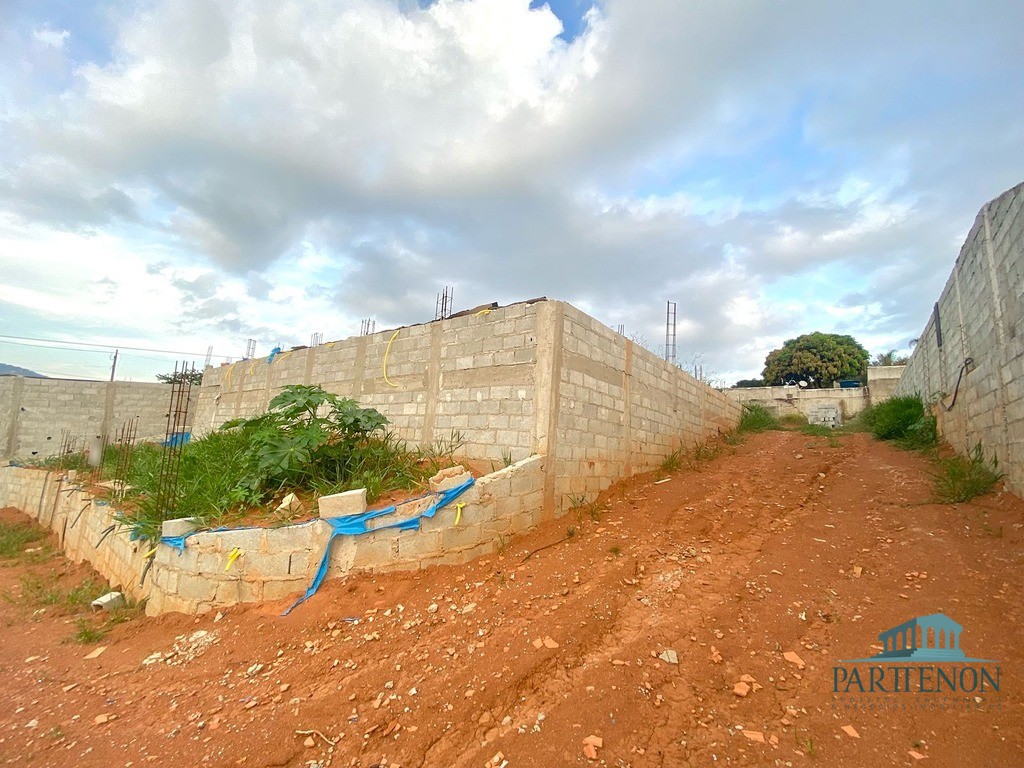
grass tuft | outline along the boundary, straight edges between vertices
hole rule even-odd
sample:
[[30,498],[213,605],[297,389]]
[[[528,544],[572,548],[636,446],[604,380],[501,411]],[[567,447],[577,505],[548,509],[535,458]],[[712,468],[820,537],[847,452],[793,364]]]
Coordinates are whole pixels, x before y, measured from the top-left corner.
[[742,412],[737,431],[741,433],[761,432],[778,428],[779,421],[767,408],[757,403],[747,403],[742,406]]
[[27,545],[41,541],[46,533],[38,527],[24,524],[0,522],[0,559],[11,559],[18,558],[23,555]]
[[998,470],[998,463],[995,459],[990,463],[985,456],[980,442],[966,457],[957,455],[949,458],[939,459],[937,470],[934,474],[935,492],[937,500],[943,503],[962,503],[989,492],[1003,476]]

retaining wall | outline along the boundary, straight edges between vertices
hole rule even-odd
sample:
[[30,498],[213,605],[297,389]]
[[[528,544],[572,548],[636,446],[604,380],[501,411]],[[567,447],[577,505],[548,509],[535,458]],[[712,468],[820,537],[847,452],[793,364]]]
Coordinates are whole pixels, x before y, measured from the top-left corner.
[[966,453],[980,443],[988,455],[997,457],[1007,486],[1018,494],[1024,491],[1024,304],[1024,183],[1007,191],[981,208],[895,391],[899,396],[917,393],[934,405],[941,435],[960,453]]
[[44,458],[59,453],[62,435],[66,433],[76,440],[79,449],[84,449],[92,438],[111,437],[127,420],[139,417],[137,435],[141,438],[163,437],[166,432],[168,411],[171,388],[168,384],[118,381],[112,382],[6,376],[0,378],[0,449],[2,457],[28,460]]
[[[116,522],[115,509],[53,471],[5,466],[0,469],[0,506],[14,506],[57,533],[66,555],[76,562],[88,561],[114,586],[135,598],[147,600],[146,611],[149,616],[171,611],[198,613],[243,602],[269,601],[302,594],[312,581],[330,537],[331,526],[322,520],[270,529],[254,528],[198,533],[186,539],[184,552],[162,543],[158,545],[154,561],[143,584],[139,585],[149,545],[130,541],[123,529],[103,537],[105,529]],[[540,522],[544,481],[544,459],[531,457],[481,478],[455,501],[421,522],[420,530],[383,529],[357,536],[340,536],[332,543],[328,579],[362,570],[409,570],[435,565],[456,565],[499,550],[511,535],[528,530]],[[225,571],[229,554],[237,547],[242,555]],[[387,523],[392,517],[382,517],[376,523]],[[393,518],[404,517],[400,507]]]

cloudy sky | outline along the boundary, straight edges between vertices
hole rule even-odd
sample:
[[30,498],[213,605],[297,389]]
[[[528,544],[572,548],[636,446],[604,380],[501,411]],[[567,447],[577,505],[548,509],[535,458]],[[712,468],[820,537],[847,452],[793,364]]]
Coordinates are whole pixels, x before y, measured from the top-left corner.
[[[178,351],[238,358],[253,337],[258,351],[354,335],[368,316],[382,329],[433,319],[437,292],[454,285],[455,309],[542,296],[563,299],[661,350],[666,299],[678,302],[678,358],[698,362],[725,382],[760,373],[766,353],[797,334],[817,330],[851,333],[873,352],[906,347],[923,325],[980,205],[1024,179],[1024,13],[1020,2],[691,2],[687,0],[285,0],[93,0],[0,0],[0,360],[57,375],[109,376],[109,353],[100,346],[44,350],[36,339]],[[174,356],[125,349],[118,375],[143,380],[172,366]]]

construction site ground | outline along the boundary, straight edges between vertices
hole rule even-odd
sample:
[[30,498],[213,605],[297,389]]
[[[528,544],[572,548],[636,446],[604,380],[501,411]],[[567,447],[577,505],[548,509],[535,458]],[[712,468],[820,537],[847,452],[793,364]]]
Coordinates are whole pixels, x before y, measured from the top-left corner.
[[[55,607],[39,608],[22,594],[26,576],[52,580],[64,590],[90,574],[55,553],[36,563],[21,557],[0,566],[0,763],[21,766],[501,766],[523,768],[562,766],[1024,766],[1023,501],[1008,493],[994,493],[960,505],[931,504],[930,460],[858,434],[831,438],[768,431],[669,474],[657,473],[625,482],[592,504],[502,544],[501,552],[468,565],[334,580],[285,618],[290,600],[193,616],[133,617],[90,646],[72,641],[77,615]],[[878,634],[911,618],[942,611],[963,626],[962,648],[1000,671],[998,693],[835,695],[834,668],[879,652]],[[5,509],[3,520],[28,520]]]

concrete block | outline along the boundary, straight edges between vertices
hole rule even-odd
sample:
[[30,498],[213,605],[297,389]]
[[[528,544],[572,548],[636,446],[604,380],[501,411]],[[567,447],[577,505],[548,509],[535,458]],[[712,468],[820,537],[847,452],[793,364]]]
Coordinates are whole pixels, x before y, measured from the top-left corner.
[[164,537],[173,537],[182,536],[193,532],[198,529],[199,525],[195,518],[189,517],[163,521],[161,527],[161,535]]
[[319,497],[318,502],[319,514],[321,518],[327,518],[361,514],[367,510],[366,493],[366,488],[324,496]]
[[92,601],[91,606],[94,611],[104,610],[109,611],[117,610],[126,606],[126,602],[123,593],[116,591],[107,593]]
[[440,471],[429,480],[429,487],[432,492],[441,492],[458,486],[469,480],[471,476],[461,465],[456,465]]

